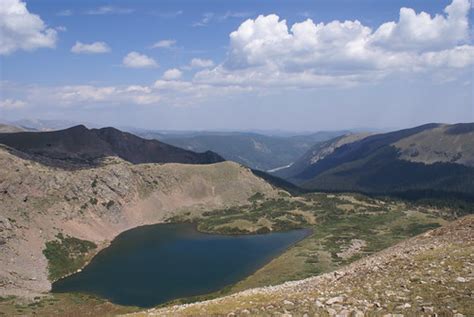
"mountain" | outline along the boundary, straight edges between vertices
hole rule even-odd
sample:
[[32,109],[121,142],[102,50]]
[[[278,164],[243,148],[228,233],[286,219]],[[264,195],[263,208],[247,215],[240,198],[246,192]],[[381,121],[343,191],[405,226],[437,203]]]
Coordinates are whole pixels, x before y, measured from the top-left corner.
[[361,133],[355,134],[349,133],[329,140],[317,143],[313,146],[305,153],[293,163],[291,165],[278,169],[269,172],[274,175],[283,178],[287,178],[299,174],[309,167],[313,165],[335,151],[335,150],[344,145],[350,143],[360,140],[370,135],[371,134],[365,133]]
[[330,191],[354,191],[378,194],[398,194],[413,198],[453,196],[470,199],[474,199],[474,123],[463,123],[454,125],[438,124],[429,124],[409,129],[386,133],[356,137],[352,140],[342,137],[316,145],[291,167],[276,172],[275,175],[280,176],[306,189]]
[[[250,198],[257,194],[275,198],[279,197],[279,191],[244,167],[236,163],[227,161],[204,165],[167,163],[163,164],[132,164],[117,157],[106,160],[103,164],[77,169],[65,169],[41,164],[34,154],[24,153],[0,145],[0,251],[0,298],[12,295],[32,297],[50,290],[51,282],[61,276],[74,272],[121,232],[138,226],[163,222],[177,213],[198,213],[211,210],[247,205]],[[27,133],[33,140],[38,141],[38,134]],[[58,147],[58,138],[51,140]],[[83,144],[79,144],[77,149],[84,149]],[[47,259],[45,249],[49,251]]]
[[[6,123],[20,127],[26,130],[35,131],[49,131],[66,129],[80,124],[73,121],[62,120],[42,119],[19,119],[21,120],[10,121]],[[94,125],[90,124],[86,125],[90,127]]]
[[26,131],[26,130],[20,127],[18,127],[13,125],[5,124],[0,123],[0,133],[6,133],[21,132]]
[[90,164],[109,156],[116,156],[134,164],[141,163],[170,163],[168,162],[195,164],[209,164],[223,161],[224,159],[215,153],[208,151],[204,153],[197,153],[179,148],[154,140],[146,140],[129,133],[123,132],[114,128],[88,129],[82,124],[68,129],[48,132],[25,132],[0,134],[0,143],[25,153],[47,158],[77,163]]
[[225,158],[245,165],[251,168],[266,171],[288,165],[295,161],[299,157],[305,153],[308,149],[316,143],[330,139],[341,135],[347,133],[347,131],[333,131],[327,132],[323,131],[305,135],[285,136],[273,136],[254,133],[238,132],[200,132],[178,133],[165,133],[143,132],[139,133],[140,136],[147,138],[152,138],[189,150],[201,152],[210,150],[217,153]]

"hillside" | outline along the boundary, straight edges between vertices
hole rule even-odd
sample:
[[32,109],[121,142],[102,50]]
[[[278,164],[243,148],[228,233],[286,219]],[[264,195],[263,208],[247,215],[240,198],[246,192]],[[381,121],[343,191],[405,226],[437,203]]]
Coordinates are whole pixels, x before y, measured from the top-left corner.
[[370,135],[367,133],[360,133],[358,134],[346,134],[326,141],[320,142],[311,147],[306,153],[297,159],[294,163],[287,167],[271,172],[275,176],[283,178],[290,178],[294,175],[298,175],[308,168],[332,153],[337,149],[346,144],[352,143],[362,139]]
[[171,134],[143,132],[139,134],[143,137],[150,138],[155,138],[166,143],[189,150],[198,152],[211,151],[215,152],[227,159],[243,164],[251,168],[265,171],[285,166],[292,163],[302,155],[316,143],[328,140],[346,133],[345,131],[336,131],[332,132],[319,132],[305,135],[289,136],[273,136],[254,133],[234,132],[212,132]]
[[19,127],[12,125],[4,124],[0,123],[0,133],[8,133],[21,132],[25,131],[25,130]]
[[285,283],[281,285],[252,289],[217,299],[191,304],[180,305],[130,314],[126,316],[244,316],[254,315],[263,316],[303,316],[307,315],[324,316],[395,316],[390,314],[401,314],[405,316],[472,316],[474,312],[471,293],[474,286],[474,216],[468,216],[445,226],[428,232],[403,242],[369,257],[364,258],[336,271],[307,279]]
[[341,139],[337,139],[307,153],[293,169],[277,171],[277,174],[304,188],[312,190],[339,191],[355,191],[379,194],[398,194],[415,198],[454,197],[471,200],[474,196],[474,123],[453,125],[429,124],[414,128],[387,133],[368,136],[362,139],[346,143],[338,147],[333,146]]
[[134,164],[141,163],[169,163],[208,164],[224,161],[221,157],[213,152],[197,153],[179,148],[154,140],[146,140],[129,133],[123,132],[114,128],[88,129],[84,126],[80,125],[68,129],[48,132],[27,132],[0,134],[0,143],[28,154],[59,160],[86,164],[99,163],[100,159],[110,156],[116,156]]
[[81,268],[88,259],[122,231],[142,225],[161,222],[179,212],[203,211],[246,204],[249,198],[258,192],[276,198],[278,191],[262,179],[255,176],[250,170],[232,162],[223,162],[208,165],[170,164],[141,164],[135,165],[115,157],[107,157],[100,166],[78,169],[63,169],[42,164],[29,154],[19,153],[16,150],[0,147],[0,203],[2,210],[0,217],[0,297],[8,295],[28,296],[49,290],[52,280]]

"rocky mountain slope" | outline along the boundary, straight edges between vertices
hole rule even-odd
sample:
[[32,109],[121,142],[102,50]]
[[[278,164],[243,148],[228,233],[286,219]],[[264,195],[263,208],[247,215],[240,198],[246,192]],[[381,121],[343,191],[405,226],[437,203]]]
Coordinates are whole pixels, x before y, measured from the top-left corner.
[[214,300],[149,310],[127,316],[265,316],[423,316],[472,316],[474,312],[472,301],[472,291],[474,287],[474,216],[467,216],[445,226],[428,232],[400,243],[376,254],[362,259],[334,272],[298,281],[288,282],[281,285],[252,289]]
[[[101,165],[78,168],[57,168],[57,160],[43,158],[39,161],[34,155],[0,146],[0,207],[0,296],[13,295],[27,296],[50,290],[51,279],[81,267],[89,257],[102,248],[120,232],[142,225],[161,222],[179,212],[222,208],[248,203],[248,199],[258,192],[270,197],[277,197],[278,191],[262,179],[255,176],[250,170],[232,162],[222,162],[206,165],[170,164],[142,164],[134,165],[117,157],[107,157],[102,160]],[[35,143],[23,143],[25,149],[32,149]],[[58,140],[54,139],[55,149],[62,149]],[[85,144],[72,145],[83,149]],[[38,143],[44,141],[39,135]],[[48,254],[54,262],[48,261]],[[95,134],[102,131],[91,131]],[[16,134],[20,137],[25,134]]]
[[142,132],[138,135],[148,138],[155,138],[166,143],[186,149],[194,151],[201,152],[210,150],[221,155],[226,159],[240,163],[252,168],[264,171],[284,166],[293,162],[306,152],[310,147],[317,143],[328,140],[348,132],[345,131],[323,131],[311,134],[291,136],[272,136],[255,133],[235,132],[212,132],[172,134]]
[[430,124],[393,132],[373,135],[339,144],[345,138],[332,140],[307,153],[295,167],[278,171],[277,175],[282,176],[294,183],[308,189],[314,190],[355,191],[380,194],[399,194],[409,196],[426,198],[447,196],[474,200],[474,123],[452,125]]
[[209,164],[223,161],[224,159],[215,153],[208,151],[204,153],[197,153],[179,148],[154,140],[146,140],[129,133],[123,132],[114,128],[88,129],[82,124],[68,129],[48,132],[27,132],[0,134],[0,143],[23,152],[39,156],[85,164],[97,163],[101,159],[108,156],[116,156],[132,163],[168,163]]

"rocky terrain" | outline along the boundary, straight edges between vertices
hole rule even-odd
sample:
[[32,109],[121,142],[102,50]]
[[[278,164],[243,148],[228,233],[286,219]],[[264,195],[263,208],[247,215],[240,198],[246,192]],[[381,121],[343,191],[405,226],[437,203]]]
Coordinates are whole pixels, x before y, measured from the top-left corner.
[[252,289],[217,299],[190,304],[154,309],[127,315],[131,316],[303,316],[474,316],[473,298],[474,280],[474,216],[470,215],[439,228],[409,239],[376,254],[362,259],[336,271],[307,279],[285,283],[281,285]]
[[[55,276],[51,270],[53,263],[49,263],[43,251],[49,246],[47,254],[57,255],[64,263],[73,265],[74,269],[85,263],[89,254],[81,254],[85,251],[97,252],[119,233],[128,229],[146,224],[158,223],[178,212],[215,209],[247,203],[249,198],[257,192],[263,193],[269,197],[276,197],[279,192],[248,169],[236,163],[226,162],[206,165],[168,164],[144,164],[134,165],[116,157],[103,158],[99,166],[81,167],[70,165],[64,166],[64,162],[58,163],[59,167],[53,167],[57,161],[24,153],[5,147],[0,147],[0,210],[0,296],[14,295],[29,296],[48,291]],[[37,161],[48,161],[44,165]]]

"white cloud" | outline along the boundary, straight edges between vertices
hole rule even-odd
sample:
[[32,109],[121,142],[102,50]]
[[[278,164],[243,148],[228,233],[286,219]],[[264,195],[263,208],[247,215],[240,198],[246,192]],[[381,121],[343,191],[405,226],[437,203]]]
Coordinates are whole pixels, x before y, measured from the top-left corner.
[[469,27],[467,17],[469,13],[469,0],[454,0],[445,10],[445,14],[432,17],[424,12],[417,14],[411,9],[401,8],[399,21],[384,23],[375,31],[358,21],[334,21],[327,23],[315,23],[310,19],[288,26],[286,21],[273,14],[246,20],[230,36],[230,46],[227,60],[213,69],[200,71],[195,76],[195,82],[219,85],[229,84],[267,86],[279,86],[290,85],[298,87],[307,87],[323,85],[350,85],[364,81],[375,81],[395,72],[410,73],[424,71],[434,71],[449,68],[465,68],[474,64],[473,46],[468,42]]
[[137,52],[131,52],[124,57],[122,62],[125,67],[134,68],[154,68],[158,67],[158,66],[157,62],[153,59],[143,54],[141,54]]
[[127,93],[128,92],[146,93],[150,93],[151,92],[151,88],[146,86],[136,85],[131,85],[126,88]]
[[25,102],[21,100],[12,99],[6,98],[8,99],[0,100],[0,109],[15,109],[22,108],[26,106],[26,102]]
[[58,16],[72,16],[73,12],[73,11],[69,9],[65,9],[65,10],[60,11],[55,14]]
[[214,13],[210,12],[208,12],[203,14],[201,20],[197,22],[194,23],[193,26],[198,27],[202,27],[207,25],[210,23],[214,16]]
[[454,0],[451,4],[444,9],[445,15],[436,15],[432,18],[427,12],[420,12],[418,15],[412,8],[404,8],[400,9],[400,16],[398,22],[388,22],[381,25],[375,32],[370,40],[375,45],[394,50],[419,50],[423,51],[430,50],[446,49],[463,42],[467,40],[469,35],[468,20],[468,16],[470,5],[468,0]]
[[208,59],[193,58],[190,63],[190,66],[194,68],[205,68],[214,66],[214,62],[212,60]]
[[[72,86],[54,87],[50,92],[42,91],[35,96],[38,98],[43,99],[43,102],[48,102],[49,98],[54,101],[60,106],[71,106],[83,104],[119,104],[128,104],[147,105],[157,103],[162,98],[158,94],[153,92],[151,87],[135,85],[125,87],[113,86],[74,85]],[[50,95],[47,98],[45,95],[46,93]]]
[[172,40],[168,39],[169,40],[162,40],[157,42],[152,45],[152,48],[171,48],[176,44],[176,40]]
[[151,14],[155,16],[157,16],[163,18],[174,18],[183,14],[183,12],[182,10],[179,10],[175,11],[171,11],[165,12],[161,11],[157,12],[152,12]]
[[170,69],[164,72],[163,77],[163,79],[168,80],[175,80],[181,78],[182,74],[182,71],[178,70],[180,69],[172,68],[174,69]]
[[2,0],[0,4],[0,55],[5,55],[10,54],[18,50],[22,50],[31,51],[41,47],[54,48],[57,40],[57,31],[51,28],[48,28],[39,16],[29,12],[25,3],[18,0]]
[[78,54],[97,54],[110,52],[110,49],[108,45],[104,42],[94,42],[90,44],[86,44],[78,41],[76,41],[75,45],[71,48],[71,52]]
[[116,14],[114,15],[125,14],[130,14],[134,12],[134,10],[129,8],[124,8],[112,6],[102,6],[97,8],[95,8],[87,11],[84,13],[91,15],[111,15]]
[[[389,85],[391,81],[383,81],[388,75],[397,82],[404,81],[415,84],[431,80],[441,83],[458,79],[466,81],[474,63],[474,45],[463,34],[469,31],[469,25],[461,23],[468,13],[463,5],[467,0],[454,0],[452,5],[446,9],[444,14],[431,17],[421,13],[411,14],[409,19],[401,18],[396,22],[387,22],[373,29],[357,21],[334,21],[327,23],[318,23],[308,19],[289,26],[286,21],[275,15],[261,16],[243,22],[230,36],[229,49],[226,60],[216,65],[210,60],[195,58],[181,69],[201,68],[191,80],[181,80],[182,72],[177,69],[168,69],[160,79],[149,85],[104,86],[80,85],[53,87],[19,87],[9,93],[3,88],[4,96],[15,100],[19,96],[29,105],[52,105],[60,107],[96,107],[104,105],[181,105],[208,104],[218,97],[276,95],[287,89],[299,94],[295,89],[311,89],[321,86],[348,87],[368,82],[381,82],[377,88]],[[123,58],[123,66],[137,68],[158,67],[157,62],[150,57],[137,52],[131,52]],[[439,37],[430,34],[431,40],[426,42],[415,34],[418,30],[423,33],[430,30]],[[407,40],[400,45],[401,29]],[[399,93],[398,89],[390,87],[389,93]],[[339,95],[338,89],[329,89]],[[389,33],[386,25],[391,25]]]
[[201,20],[200,20],[192,25],[196,27],[201,27],[206,26],[212,22],[213,21],[222,22],[232,18],[237,19],[241,19],[246,18],[254,14],[251,12],[228,11],[223,14],[216,14],[212,12],[208,12],[203,14]]

